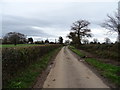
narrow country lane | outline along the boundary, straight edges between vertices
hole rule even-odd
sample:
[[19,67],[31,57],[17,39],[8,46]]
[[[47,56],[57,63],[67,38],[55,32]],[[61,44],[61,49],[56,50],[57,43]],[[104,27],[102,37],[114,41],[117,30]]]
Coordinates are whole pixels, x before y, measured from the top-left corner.
[[69,47],[63,47],[59,53],[58,54],[55,60],[55,64],[54,66],[51,70],[45,82],[44,83],[43,88],[109,88],[106,84],[102,83],[104,82],[84,64],[82,62],[78,61],[76,57],[73,55],[72,54],[68,48]]

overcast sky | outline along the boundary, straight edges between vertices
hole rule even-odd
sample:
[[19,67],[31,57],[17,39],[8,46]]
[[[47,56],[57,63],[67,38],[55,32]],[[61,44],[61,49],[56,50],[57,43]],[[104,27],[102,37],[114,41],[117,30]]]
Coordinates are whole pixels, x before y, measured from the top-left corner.
[[89,3],[88,0],[64,0],[66,1],[60,0],[50,0],[25,0],[3,0],[2,5],[2,12],[0,12],[0,15],[2,15],[2,36],[9,32],[19,32],[24,34],[28,36],[29,37],[33,37],[35,41],[36,40],[43,40],[48,38],[50,41],[54,41],[56,37],[57,40],[59,36],[62,36],[64,39],[65,41],[67,35],[70,31],[70,26],[72,26],[72,23],[76,21],[77,20],[83,19],[87,20],[91,22],[91,25],[88,27],[92,30],[93,36],[94,37],[89,40],[93,40],[91,39],[96,38],[101,42],[103,42],[105,37],[108,37],[114,42],[116,39],[117,34],[115,33],[111,35],[106,35],[107,31],[107,30],[101,28],[99,24],[100,24],[107,18],[106,16],[107,14],[114,15],[114,12],[117,10],[118,6],[118,0],[89,0]]

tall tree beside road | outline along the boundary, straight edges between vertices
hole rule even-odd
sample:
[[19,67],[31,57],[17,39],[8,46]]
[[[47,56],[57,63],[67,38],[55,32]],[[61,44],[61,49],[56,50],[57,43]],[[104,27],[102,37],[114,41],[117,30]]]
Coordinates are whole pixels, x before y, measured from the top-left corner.
[[85,20],[79,20],[75,22],[74,22],[72,27],[71,25],[71,29],[74,33],[75,35],[76,33],[77,40],[77,44],[81,44],[81,41],[83,37],[91,37],[91,33],[90,35],[91,30],[89,29],[88,28],[88,27],[90,23],[91,22],[89,22]]
[[[120,15],[117,13],[116,12],[114,16],[107,15],[108,19],[103,22],[101,26],[104,28],[108,29],[110,33],[111,32],[117,32],[118,36],[118,41],[120,44]],[[119,9],[119,11],[120,11],[120,10]]]
[[66,36],[73,41],[70,43],[74,44],[77,44],[77,40],[78,42],[77,38],[78,39],[75,33],[74,32],[70,32],[69,35]]

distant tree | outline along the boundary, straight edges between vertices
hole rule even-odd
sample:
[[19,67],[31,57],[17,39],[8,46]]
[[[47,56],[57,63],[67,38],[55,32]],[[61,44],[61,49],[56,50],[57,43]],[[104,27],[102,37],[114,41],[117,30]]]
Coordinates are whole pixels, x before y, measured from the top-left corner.
[[47,38],[45,41],[46,44],[49,44],[49,40]]
[[101,43],[104,44],[105,44],[105,42]]
[[51,44],[56,44],[53,42],[48,42]]
[[70,40],[65,40],[65,44],[68,44],[66,45],[70,44]]
[[15,45],[19,43],[25,43],[26,41],[26,36],[23,34],[15,32],[10,32],[6,34],[3,38],[3,39],[5,42],[9,42]]
[[3,39],[2,44],[8,44],[8,40],[7,36],[4,36]]
[[88,28],[88,27],[90,23],[91,22],[89,22],[85,20],[80,20],[76,21],[75,24],[74,22],[72,27],[71,25],[71,30],[75,33],[73,34],[77,34],[75,35],[77,38],[77,43],[80,44],[81,44],[81,41],[83,37],[91,37],[91,33],[90,35],[91,30],[89,29]]
[[82,40],[83,44],[89,44],[89,40],[88,39],[84,39]]
[[42,41],[35,41],[35,44],[44,44],[44,43],[43,39]]
[[99,41],[98,44],[101,44]]
[[58,40],[59,42],[59,44],[63,44],[63,38],[60,36]]
[[110,39],[106,37],[105,39],[105,43],[108,44],[112,43],[111,42],[111,40]]
[[94,38],[93,41],[94,44],[97,44],[98,43],[98,39]]
[[78,42],[77,38],[78,39],[75,33],[76,32],[70,32],[69,35],[66,36],[73,41],[70,43],[74,44],[77,44],[77,40]]
[[93,40],[92,42],[91,40],[90,44],[94,44]]
[[117,32],[118,34],[118,42],[120,42],[120,17],[117,12],[116,14],[115,12],[115,16],[114,17],[109,15],[107,15],[108,19],[104,21],[104,24],[103,22],[101,26],[104,28],[108,29],[110,33],[111,32]]
[[44,41],[42,39],[41,43],[44,44]]
[[28,44],[30,41],[31,45],[33,42],[33,38],[28,38]]

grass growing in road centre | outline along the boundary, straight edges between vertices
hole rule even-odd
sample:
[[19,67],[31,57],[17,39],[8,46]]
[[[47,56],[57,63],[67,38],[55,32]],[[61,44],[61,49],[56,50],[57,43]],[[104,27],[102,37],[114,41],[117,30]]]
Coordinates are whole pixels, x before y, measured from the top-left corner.
[[[102,73],[100,73],[100,74],[105,77],[107,78],[117,86],[120,86],[120,75],[119,77],[120,71],[120,66],[116,66],[111,64],[107,64],[96,59],[92,58],[85,58],[85,61],[89,63],[89,64],[93,66]],[[72,46],[68,47],[74,52],[80,56],[81,58],[84,54],[80,52],[81,51]]]

